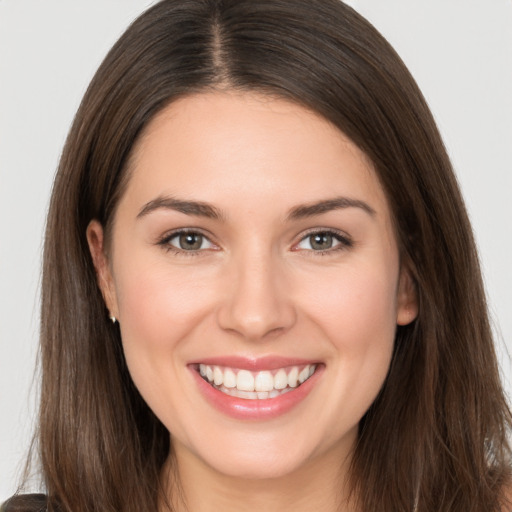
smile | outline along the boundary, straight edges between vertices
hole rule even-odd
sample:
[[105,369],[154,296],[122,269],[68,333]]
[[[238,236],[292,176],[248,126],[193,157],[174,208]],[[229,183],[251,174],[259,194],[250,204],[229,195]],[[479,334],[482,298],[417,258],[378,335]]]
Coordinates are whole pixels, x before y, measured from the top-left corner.
[[237,420],[252,421],[264,421],[274,419],[297,409],[301,410],[301,404],[307,403],[307,397],[322,379],[327,365],[319,361],[311,361],[271,355],[258,358],[248,358],[231,355],[211,358],[190,362],[188,366],[200,394],[208,404],[221,413]]
[[198,369],[202,378],[217,390],[229,396],[250,400],[263,400],[276,398],[291,391],[300,386],[310,378],[315,372],[317,365],[311,364],[261,371],[252,371],[227,367],[199,364]]

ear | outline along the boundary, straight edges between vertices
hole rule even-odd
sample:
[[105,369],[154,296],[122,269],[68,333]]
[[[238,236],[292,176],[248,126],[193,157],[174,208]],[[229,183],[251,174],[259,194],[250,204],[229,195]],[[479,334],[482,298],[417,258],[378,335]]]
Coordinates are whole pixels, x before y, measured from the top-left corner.
[[402,326],[407,325],[414,321],[418,314],[418,297],[416,284],[409,267],[407,264],[402,263],[399,279],[397,293],[397,324]]
[[89,224],[86,231],[86,235],[90,252],[96,272],[99,287],[103,296],[105,303],[110,315],[118,318],[118,308],[114,282],[105,249],[104,244],[104,231],[102,225],[96,220],[92,220]]

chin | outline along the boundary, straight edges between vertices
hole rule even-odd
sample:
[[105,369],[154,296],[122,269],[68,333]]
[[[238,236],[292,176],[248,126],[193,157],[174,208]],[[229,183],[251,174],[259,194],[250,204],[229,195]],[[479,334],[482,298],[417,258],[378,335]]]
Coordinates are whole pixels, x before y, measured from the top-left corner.
[[301,439],[301,434],[312,434],[305,429],[300,432],[281,432],[281,436],[276,432],[264,432],[263,425],[260,431],[251,429],[244,432],[234,432],[224,437],[217,434],[214,438],[202,439],[194,448],[190,445],[191,450],[184,449],[191,452],[208,467],[218,473],[227,477],[254,480],[279,479],[298,472],[309,467],[313,460],[327,448],[322,441],[318,442],[311,435],[305,436]]
[[290,454],[284,454],[277,451],[268,456],[250,457],[233,454],[233,456],[224,458],[222,461],[216,460],[213,469],[226,476],[233,478],[238,478],[246,480],[264,480],[284,478],[296,472],[301,468],[305,466],[305,461],[297,458],[290,457]]

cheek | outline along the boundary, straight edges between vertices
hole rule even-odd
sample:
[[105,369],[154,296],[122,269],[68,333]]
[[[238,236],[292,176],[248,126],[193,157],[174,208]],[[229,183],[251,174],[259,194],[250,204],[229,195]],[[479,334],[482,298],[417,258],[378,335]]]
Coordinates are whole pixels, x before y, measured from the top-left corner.
[[[139,263],[135,261],[120,270],[116,277],[116,289],[120,318],[119,318],[124,351],[129,368],[134,380],[153,380],[155,383],[161,379],[170,378],[168,372],[176,371],[178,365],[183,362],[180,356],[184,343],[189,335],[195,330],[211,306],[211,289],[206,284],[210,279],[199,271],[171,269],[163,263],[147,261]],[[167,366],[162,368],[162,361],[167,361]],[[155,373],[156,368],[161,369]]]
[[360,346],[370,344],[375,340],[375,336],[367,336],[372,332],[376,334],[381,333],[388,338],[390,332],[394,332],[396,324],[396,285],[398,273],[394,265],[385,266],[377,262],[373,265],[369,265],[332,272],[323,279],[312,279],[305,288],[304,300],[308,300],[312,317],[330,333],[329,338],[337,343]]
[[332,389],[337,389],[339,393],[336,403],[332,402],[334,408],[341,404],[346,417],[359,421],[376,397],[387,375],[392,354],[396,329],[396,277],[394,267],[383,268],[377,265],[333,276],[330,282],[310,287],[310,318],[322,332],[324,337],[330,344],[330,356],[327,361],[333,373]]

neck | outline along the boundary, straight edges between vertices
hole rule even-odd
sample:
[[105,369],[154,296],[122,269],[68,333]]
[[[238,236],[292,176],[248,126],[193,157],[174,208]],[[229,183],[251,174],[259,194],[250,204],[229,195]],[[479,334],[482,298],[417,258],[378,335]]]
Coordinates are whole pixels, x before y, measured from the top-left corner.
[[204,512],[213,510],[255,512],[309,512],[313,510],[321,510],[325,512],[356,512],[356,508],[349,502],[347,479],[350,460],[340,460],[339,453],[324,454],[292,473],[274,478],[256,479],[236,477],[219,473],[195,456],[181,456],[180,447],[175,447],[175,455],[168,461],[165,470],[168,492],[168,503],[171,503],[173,512]]

